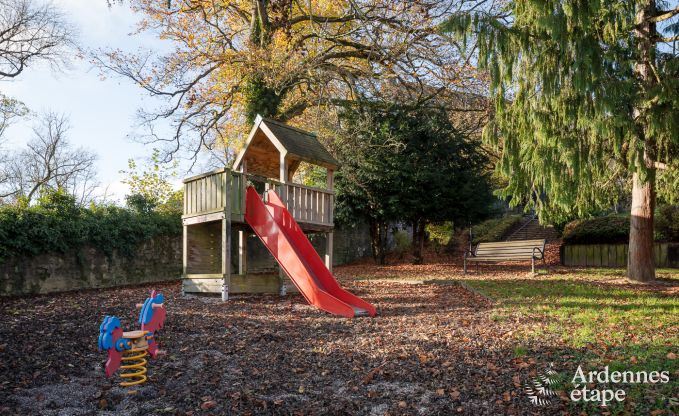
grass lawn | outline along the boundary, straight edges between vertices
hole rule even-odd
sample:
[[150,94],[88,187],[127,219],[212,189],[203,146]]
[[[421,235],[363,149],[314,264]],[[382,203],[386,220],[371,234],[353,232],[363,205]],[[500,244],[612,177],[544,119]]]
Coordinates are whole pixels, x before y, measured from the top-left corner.
[[513,321],[520,323],[514,334],[517,341],[516,355],[530,354],[528,345],[540,348],[549,345],[557,347],[555,361],[560,361],[561,368],[569,368],[563,375],[569,387],[578,363],[584,371],[601,370],[608,365],[610,371],[669,371],[671,382],[664,384],[633,384],[623,386],[628,398],[620,404],[610,405],[605,409],[595,406],[575,407],[588,413],[606,411],[616,414],[624,413],[643,414],[672,414],[679,411],[679,407],[672,404],[672,398],[679,399],[679,360],[675,357],[679,351],[679,298],[676,291],[679,272],[675,270],[658,270],[658,276],[663,284],[649,287],[629,285],[624,280],[624,270],[608,269],[588,269],[574,270],[560,269],[555,272],[531,278],[484,279],[481,274],[464,280],[467,285],[497,302],[490,318],[496,321]]

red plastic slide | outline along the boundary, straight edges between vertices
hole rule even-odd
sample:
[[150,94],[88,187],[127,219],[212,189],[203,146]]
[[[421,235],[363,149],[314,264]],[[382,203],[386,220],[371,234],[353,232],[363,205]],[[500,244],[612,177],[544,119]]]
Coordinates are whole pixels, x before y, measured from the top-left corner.
[[376,316],[375,307],[341,288],[334,277],[329,271],[298,225],[273,190],[268,192],[268,202],[264,203],[257,192],[253,187],[248,187],[246,195],[246,207],[245,220],[252,228],[310,304],[328,312],[346,317],[365,316]]

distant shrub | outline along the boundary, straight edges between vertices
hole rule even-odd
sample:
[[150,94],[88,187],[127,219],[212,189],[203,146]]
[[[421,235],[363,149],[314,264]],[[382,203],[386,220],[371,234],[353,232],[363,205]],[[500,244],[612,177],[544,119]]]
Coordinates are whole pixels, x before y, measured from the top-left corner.
[[24,255],[35,255],[51,252],[66,252],[86,245],[90,245],[109,255],[116,251],[127,256],[133,256],[140,243],[156,236],[165,235],[175,236],[181,234],[182,227],[179,215],[154,212],[140,213],[132,210],[114,206],[94,206],[88,209],[77,206],[73,198],[62,191],[51,191],[40,197],[37,205],[28,207],[19,205],[5,206],[0,207],[0,260],[11,256]]
[[[566,224],[563,235],[563,241],[568,244],[606,244],[627,243],[629,239],[630,223],[629,215],[608,215],[594,218],[577,220]],[[664,205],[657,208],[655,214],[655,241],[674,242],[679,241],[679,206],[673,205]]]
[[401,258],[407,253],[411,251],[412,247],[412,242],[411,238],[408,233],[402,230],[397,230],[393,233],[394,241],[394,245],[393,252]]
[[629,216],[625,215],[606,215],[606,216],[573,221],[567,224],[563,232],[563,242],[569,244],[607,244],[626,243],[629,239]]
[[451,240],[453,236],[453,222],[451,221],[441,223],[433,224],[426,224],[426,231],[428,234],[433,247],[436,253],[439,254],[441,250],[449,245]]
[[623,215],[609,215],[588,219],[583,219],[570,222],[565,226],[563,234],[563,242],[569,244],[607,244],[624,243],[628,242],[630,225],[629,216]]
[[522,217],[519,215],[511,215],[505,217],[487,220],[472,227],[473,237],[473,244],[477,244],[483,242],[489,242],[500,241],[504,237],[505,237],[509,230],[520,222]]
[[675,242],[679,241],[679,206],[675,205],[664,205],[657,208],[655,215],[655,236],[657,241],[670,241]]

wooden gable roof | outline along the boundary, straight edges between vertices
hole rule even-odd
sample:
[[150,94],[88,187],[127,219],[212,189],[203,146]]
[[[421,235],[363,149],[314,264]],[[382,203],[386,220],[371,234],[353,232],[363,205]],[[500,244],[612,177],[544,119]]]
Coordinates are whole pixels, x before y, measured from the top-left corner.
[[295,160],[303,161],[322,166],[335,171],[339,166],[339,162],[333,158],[327,150],[318,140],[315,134],[269,119],[263,118],[258,115],[244,147],[237,157],[233,165],[234,169],[239,168],[255,138],[261,138],[263,134],[277,150],[287,158]]

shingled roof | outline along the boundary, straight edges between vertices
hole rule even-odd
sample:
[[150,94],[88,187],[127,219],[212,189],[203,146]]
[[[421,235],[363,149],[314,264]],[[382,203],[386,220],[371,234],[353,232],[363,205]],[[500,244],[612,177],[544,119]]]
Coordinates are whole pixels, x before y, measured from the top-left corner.
[[296,159],[323,166],[335,170],[339,165],[339,163],[318,140],[315,134],[266,118],[257,115],[256,120],[243,149],[239,154],[234,163],[234,168],[238,168],[246,154],[253,140],[257,135],[258,131],[264,133],[269,140],[279,151],[292,159]]

